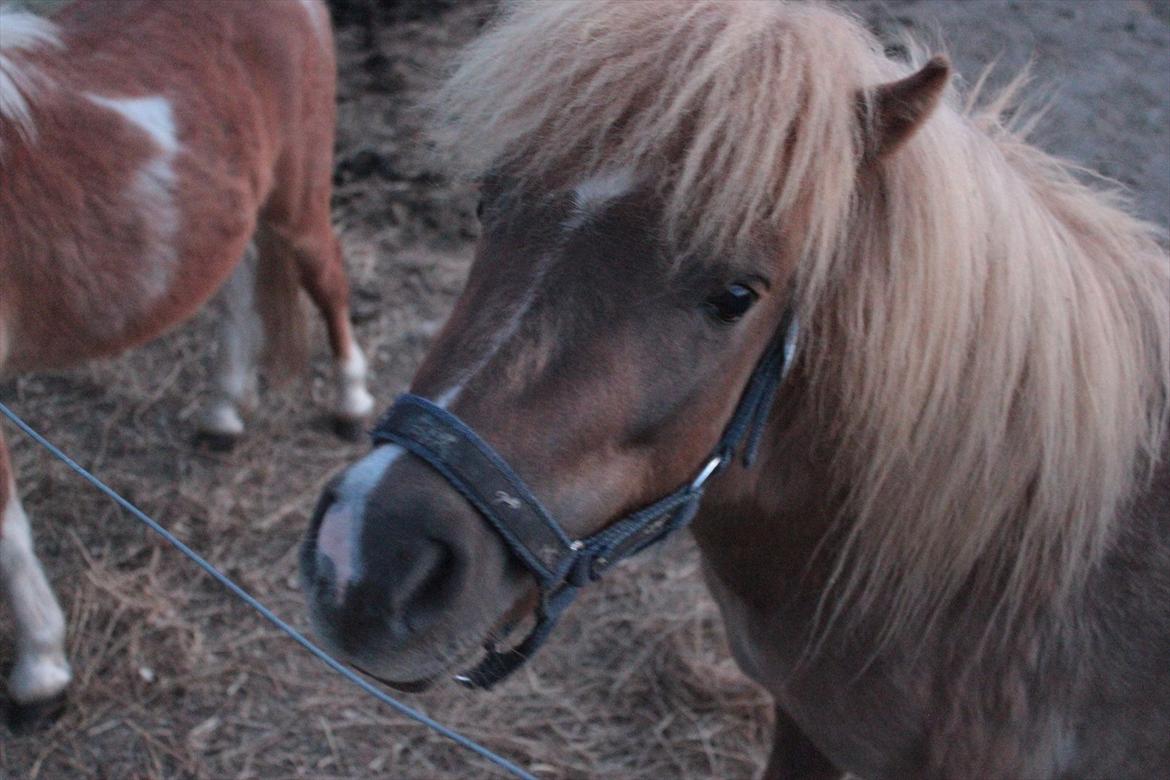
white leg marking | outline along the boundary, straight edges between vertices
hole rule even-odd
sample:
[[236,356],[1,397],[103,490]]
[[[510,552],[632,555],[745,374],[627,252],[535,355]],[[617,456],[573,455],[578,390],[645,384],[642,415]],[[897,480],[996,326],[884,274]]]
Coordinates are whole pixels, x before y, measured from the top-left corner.
[[213,370],[213,382],[215,389],[201,417],[200,429],[207,433],[233,437],[243,434],[244,423],[239,409],[253,408],[257,401],[257,379],[256,364],[262,341],[262,324],[254,305],[257,266],[256,249],[250,244],[244,258],[221,291],[221,299],[224,310],[218,325],[219,351]]
[[373,411],[375,401],[367,388],[367,362],[363,352],[351,335],[348,358],[339,361],[336,365],[336,377],[338,389],[338,402],[337,415],[344,420],[356,421],[364,419]]
[[0,576],[15,618],[17,649],[17,659],[8,681],[9,693],[13,700],[23,704],[48,699],[62,691],[71,680],[71,670],[64,653],[65,624],[63,615],[33,549],[28,519],[13,490],[0,522]]

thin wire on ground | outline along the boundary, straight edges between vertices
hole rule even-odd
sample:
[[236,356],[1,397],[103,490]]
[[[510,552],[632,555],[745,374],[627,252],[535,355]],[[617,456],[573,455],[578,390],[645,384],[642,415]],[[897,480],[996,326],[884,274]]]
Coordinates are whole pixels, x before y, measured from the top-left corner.
[[536,777],[509,760],[390,696],[376,687],[334,658],[278,616],[253,596],[160,524],[75,461],[27,423],[1,401],[0,412],[24,433],[43,448],[165,540],[169,544],[191,560],[225,588],[336,673],[404,716],[418,722],[471,751],[515,777],[525,780],[537,780]]

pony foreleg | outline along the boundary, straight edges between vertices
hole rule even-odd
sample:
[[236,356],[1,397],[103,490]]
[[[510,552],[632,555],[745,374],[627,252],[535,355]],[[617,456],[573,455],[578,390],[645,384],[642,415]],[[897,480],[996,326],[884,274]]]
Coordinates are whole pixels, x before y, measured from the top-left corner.
[[811,742],[800,729],[778,705],[775,709],[775,724],[772,750],[768,764],[760,780],[840,780],[844,776]]
[[34,552],[28,519],[17,497],[13,477],[9,471],[3,441],[0,437],[0,501],[3,505],[0,521],[0,578],[15,620],[16,661],[8,680],[8,692],[15,705],[10,715],[13,728],[29,727],[56,714],[64,700],[63,693],[73,676],[64,651],[65,629],[64,616]]
[[258,388],[257,362],[263,341],[262,323],[254,305],[257,264],[254,246],[249,246],[244,258],[221,292],[223,311],[217,327],[219,348],[212,370],[213,391],[202,413],[199,424],[200,437],[217,448],[228,449],[245,432],[242,412],[253,408],[257,402]]

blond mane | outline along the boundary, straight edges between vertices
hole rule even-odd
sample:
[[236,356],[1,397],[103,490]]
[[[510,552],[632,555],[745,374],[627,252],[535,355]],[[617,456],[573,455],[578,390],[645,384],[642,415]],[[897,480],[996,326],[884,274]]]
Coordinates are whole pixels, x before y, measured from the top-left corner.
[[792,255],[805,334],[801,348],[811,381],[806,394],[836,450],[846,536],[834,579],[855,613],[881,602],[892,634],[931,621],[966,588],[992,596],[1001,615],[1065,605],[1110,545],[1121,509],[1158,459],[1170,404],[1170,263],[1153,227],[1129,215],[1118,195],[1080,184],[1071,167],[1030,146],[1000,120],[1006,98],[977,109],[960,107],[956,89],[902,150],[878,163],[865,159],[865,105],[873,87],[911,73],[910,66],[888,60],[877,40],[849,15],[815,4],[724,0],[593,0],[585,3],[515,2],[468,51],[435,101],[440,148],[462,173],[479,174],[501,166],[520,179],[577,178],[622,165],[661,185],[671,234],[728,257],[764,240]]
[[36,133],[30,106],[31,97],[42,85],[44,78],[38,69],[24,61],[26,53],[44,47],[60,47],[61,43],[54,23],[29,12],[20,10],[13,6],[0,3],[0,123],[9,123],[21,139],[30,141]]

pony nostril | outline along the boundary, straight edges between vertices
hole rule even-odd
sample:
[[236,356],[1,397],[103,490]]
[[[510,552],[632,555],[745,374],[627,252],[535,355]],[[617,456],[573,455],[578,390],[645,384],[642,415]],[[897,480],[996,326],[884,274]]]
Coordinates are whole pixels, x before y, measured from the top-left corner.
[[407,511],[384,511],[379,504],[368,506],[348,500],[346,496],[326,493],[319,503],[307,542],[302,550],[302,569],[319,617],[339,635],[362,637],[357,646],[379,641],[397,645],[408,641],[449,611],[466,582],[467,551],[455,543],[429,536],[421,519],[432,515]]
[[415,564],[397,587],[397,597],[391,600],[394,612],[411,632],[420,630],[440,616],[458,591],[463,567],[459,555],[449,543],[429,538]]

